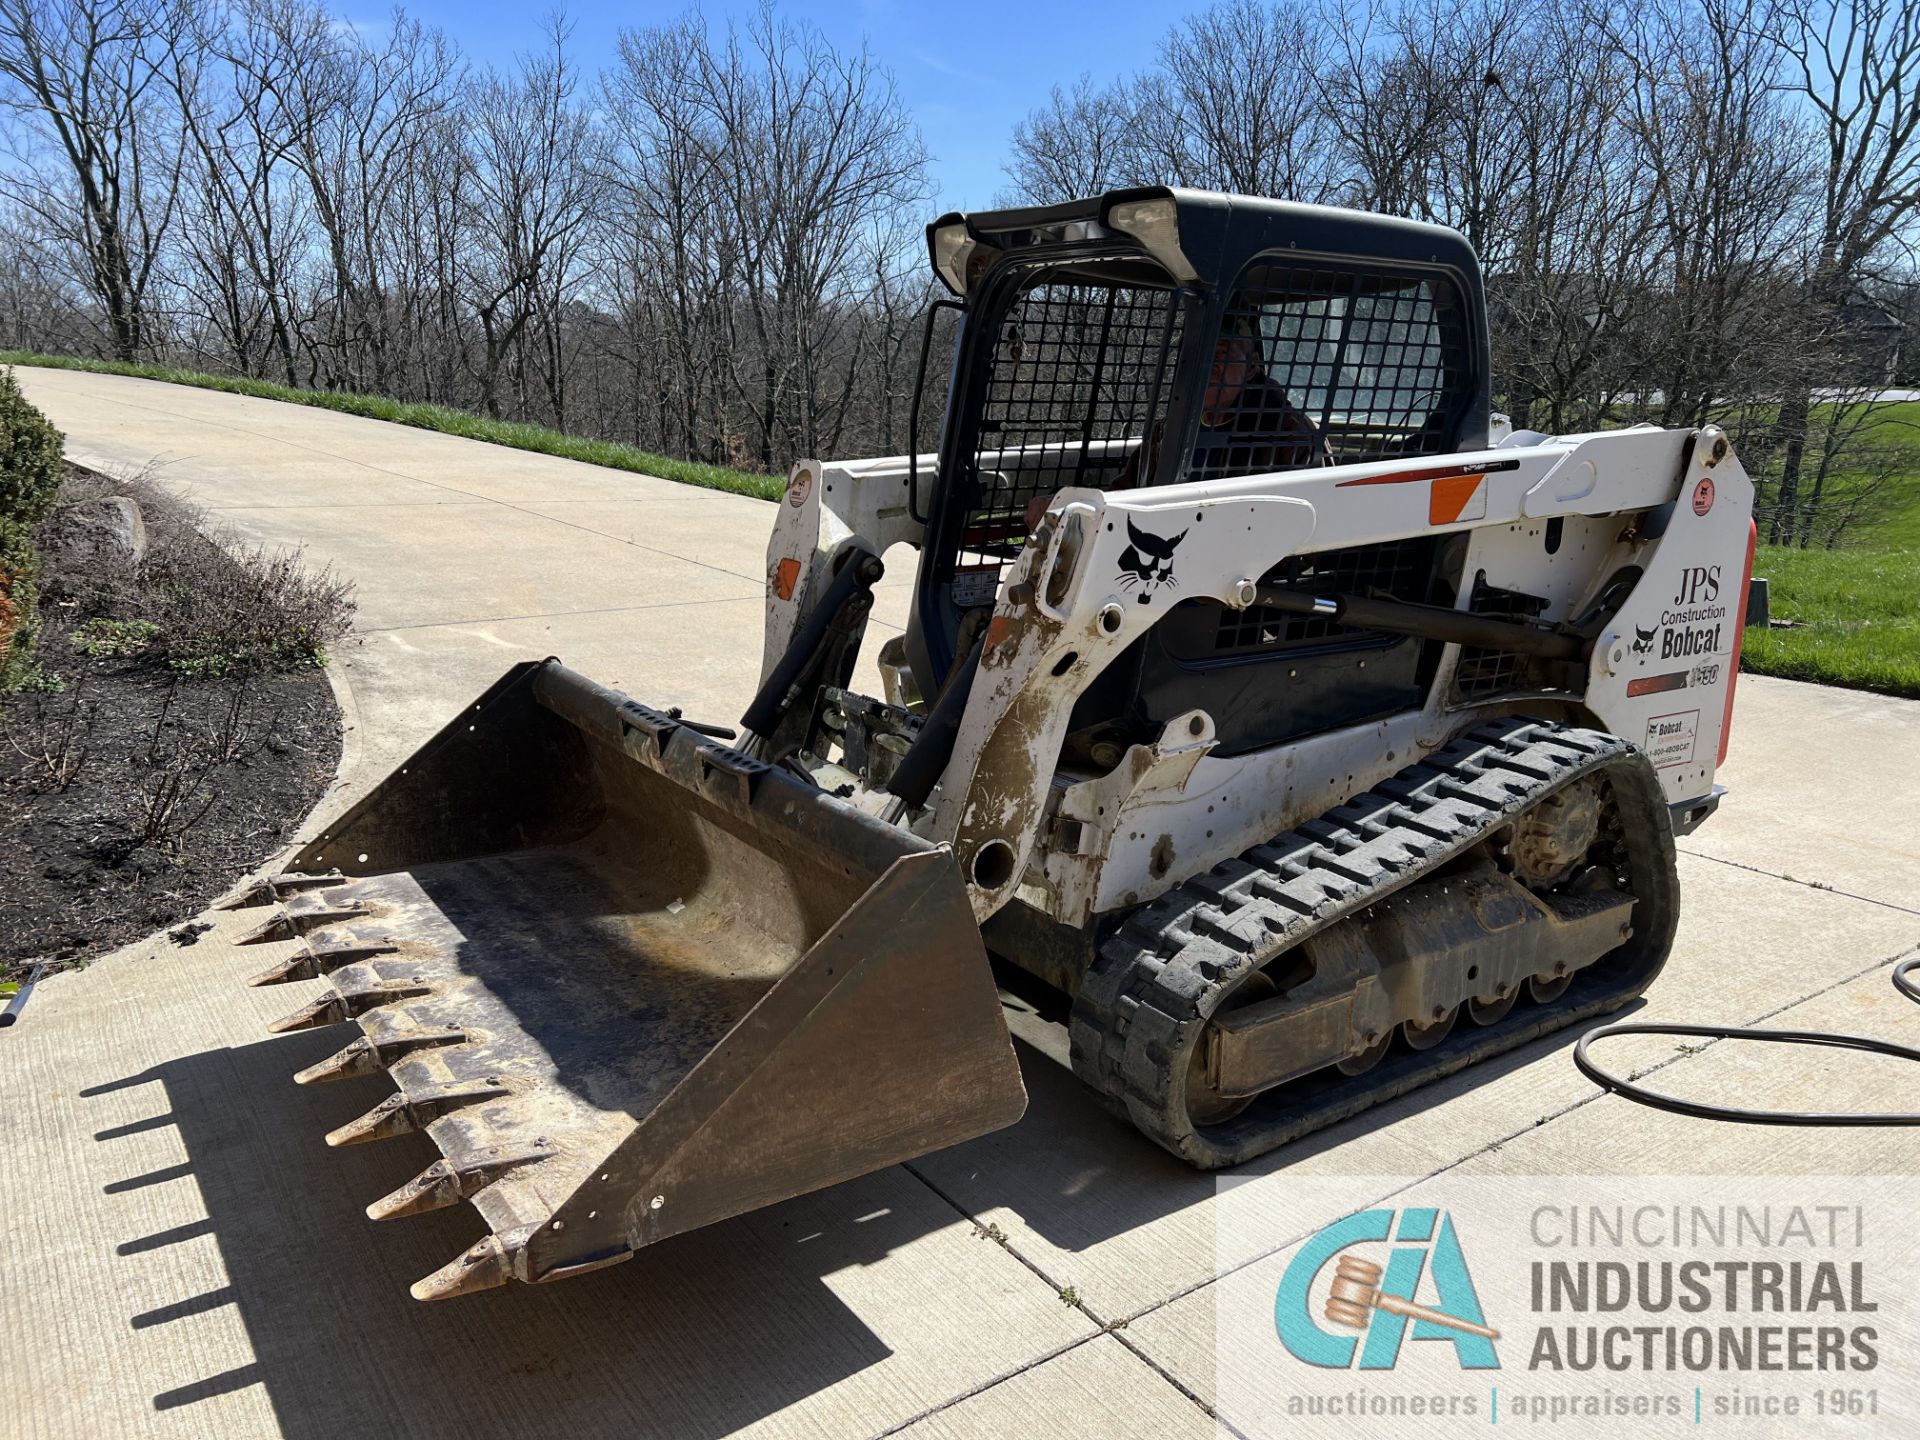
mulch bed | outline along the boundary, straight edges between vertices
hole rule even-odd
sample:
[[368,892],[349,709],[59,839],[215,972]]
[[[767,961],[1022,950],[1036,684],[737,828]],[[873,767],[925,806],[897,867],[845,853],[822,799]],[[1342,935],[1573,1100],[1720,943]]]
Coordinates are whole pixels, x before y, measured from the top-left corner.
[[[39,664],[50,678],[40,690],[5,697],[0,721],[0,980],[20,978],[30,960],[78,963],[190,918],[290,840],[335,775],[341,748],[340,714],[324,673],[316,666],[244,665],[225,675],[184,674],[154,646],[130,655],[87,656],[71,639],[93,609],[58,572],[64,550],[56,532],[41,547],[47,567]],[[204,563],[213,568],[241,563],[208,543]],[[175,943],[192,943],[198,932],[176,929]],[[166,500],[143,488],[143,507]]]

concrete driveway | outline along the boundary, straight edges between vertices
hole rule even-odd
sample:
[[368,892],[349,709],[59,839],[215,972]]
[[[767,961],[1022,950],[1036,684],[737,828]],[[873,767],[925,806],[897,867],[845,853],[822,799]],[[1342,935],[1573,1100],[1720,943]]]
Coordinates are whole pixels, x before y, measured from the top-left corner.
[[[1019,1126],[953,1150],[662,1244],[603,1274],[422,1307],[405,1290],[477,1236],[465,1207],[377,1226],[361,1210],[434,1158],[424,1137],[330,1152],[319,1137],[381,1098],[384,1079],[296,1089],[289,1076],[337,1047],[325,1032],[269,1037],[264,1026],[303,996],[241,985],[260,960],[229,945],[247,918],[223,915],[197,946],[145,942],[46,985],[0,1045],[0,1209],[9,1226],[0,1291],[0,1430],[16,1436],[503,1435],[1211,1435],[1218,1359],[1211,1294],[1222,1263],[1251,1264],[1296,1238],[1282,1228],[1245,1254],[1216,1254],[1216,1182],[1186,1170],[1107,1116],[1051,1058],[1045,1033],[1022,1049],[1032,1108]],[[22,369],[26,392],[67,433],[74,458],[102,468],[148,466],[251,541],[300,544],[359,583],[359,631],[336,657],[350,701],[350,761],[330,807],[357,795],[514,660],[550,654],[641,699],[728,723],[739,715],[758,667],[762,551],[773,512],[765,503],[310,409],[114,377]],[[1920,705],[1748,677],[1739,690],[1727,804],[1712,826],[1682,843],[1686,909],[1677,952],[1650,999],[1653,1015],[1856,1030],[1920,1043],[1920,1013],[1892,998],[1885,971],[1920,938]],[[1503,1161],[1536,1171],[1911,1173],[1911,1132],[1737,1130],[1643,1112],[1599,1094],[1572,1069],[1566,1040],[1539,1044],[1266,1159],[1255,1171],[1413,1176]],[[1872,1059],[1788,1052],[1737,1065],[1713,1048],[1672,1060],[1668,1084],[1739,1083],[1749,1103],[1871,1105],[1890,1075]],[[878,613],[902,622],[907,566],[895,565]]]

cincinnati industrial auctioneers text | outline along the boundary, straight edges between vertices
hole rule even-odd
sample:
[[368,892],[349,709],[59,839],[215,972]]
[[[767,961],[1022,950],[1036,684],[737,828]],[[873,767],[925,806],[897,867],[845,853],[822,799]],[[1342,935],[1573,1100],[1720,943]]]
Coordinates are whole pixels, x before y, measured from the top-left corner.
[[[1574,1322],[1541,1324],[1535,1330],[1528,1361],[1529,1370],[1674,1372],[1871,1371],[1880,1360],[1869,1266],[1856,1259],[1600,1259],[1581,1257],[1530,1261],[1530,1307],[1535,1317],[1572,1316]],[[1531,1239],[1544,1250],[1726,1246],[1784,1253],[1824,1249],[1859,1253],[1866,1229],[1863,1207],[1844,1205],[1789,1207],[1642,1205],[1638,1206],[1540,1206],[1530,1216]],[[1636,1324],[1609,1322],[1605,1317],[1634,1312]]]

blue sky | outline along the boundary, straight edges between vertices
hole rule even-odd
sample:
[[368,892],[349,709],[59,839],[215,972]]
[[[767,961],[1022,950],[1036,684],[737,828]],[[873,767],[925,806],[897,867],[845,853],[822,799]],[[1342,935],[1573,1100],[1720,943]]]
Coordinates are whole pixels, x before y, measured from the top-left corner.
[[[866,41],[874,55],[892,69],[932,156],[938,208],[985,208],[1005,181],[1001,169],[1011,128],[1057,84],[1068,86],[1083,70],[1101,81],[1144,64],[1166,29],[1190,7],[1150,6],[1134,0],[1055,6],[1033,0],[971,0],[958,4],[873,0],[836,6],[789,1],[780,6],[784,17],[809,20],[843,50]],[[407,0],[407,12],[446,31],[477,62],[504,65],[537,42],[543,6],[520,0]],[[574,3],[566,8],[575,25],[575,53],[588,69],[597,69],[619,29],[660,23],[682,12],[685,6]],[[700,7],[714,24],[751,17],[755,4],[709,2]],[[380,6],[347,3],[342,16],[361,25],[382,23]]]

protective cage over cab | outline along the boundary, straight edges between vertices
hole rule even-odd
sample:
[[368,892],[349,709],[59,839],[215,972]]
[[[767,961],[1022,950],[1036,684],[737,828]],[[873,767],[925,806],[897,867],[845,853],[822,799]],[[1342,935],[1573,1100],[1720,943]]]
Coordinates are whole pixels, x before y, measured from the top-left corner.
[[[1332,208],[1154,187],[1045,207],[943,217],[927,229],[932,263],[962,312],[935,477],[915,475],[915,504],[928,528],[905,651],[921,693],[934,695],[965,655],[1010,565],[1061,488],[1118,490],[1483,448],[1488,442],[1489,373],[1484,298],[1477,259],[1462,236],[1442,227]],[[1219,754],[1241,753],[1420,703],[1440,647],[1428,641],[1260,607],[1237,611],[1161,589],[1178,537],[1136,536],[1137,600],[1175,607],[1080,697],[1063,760],[1109,766],[1128,744],[1150,740],[1173,714],[1200,707],[1215,719]],[[1336,591],[1451,606],[1460,568],[1439,537],[1415,536],[1388,544],[1292,558],[1261,579],[1310,593]],[[1285,664],[1288,684],[1276,685],[1272,665]]]

